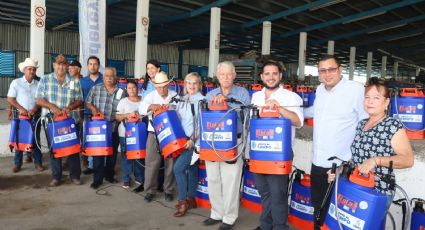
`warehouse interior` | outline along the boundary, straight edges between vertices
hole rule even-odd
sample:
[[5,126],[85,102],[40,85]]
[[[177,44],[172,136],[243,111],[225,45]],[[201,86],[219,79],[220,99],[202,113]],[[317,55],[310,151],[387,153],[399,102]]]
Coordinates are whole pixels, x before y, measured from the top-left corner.
[[[230,61],[235,65],[237,74],[235,82],[253,92],[255,83],[261,83],[260,76],[263,61],[272,58],[284,66],[282,85],[293,91],[301,90],[301,97],[313,95],[320,82],[317,66],[319,58],[326,54],[332,54],[341,61],[344,78],[365,84],[370,77],[384,78],[393,89],[408,87],[424,92],[425,76],[425,0],[295,0],[289,1],[267,0],[92,0],[93,4],[105,1],[106,9],[106,45],[105,66],[116,67],[118,78],[144,78],[146,70],[141,73],[135,53],[137,45],[137,24],[144,23],[147,36],[146,60],[155,59],[161,63],[161,69],[176,80],[181,80],[190,72],[198,72],[205,83],[217,83],[217,79],[211,72],[217,65],[211,66],[211,41],[218,49],[218,61]],[[7,203],[0,213],[0,220],[7,228],[30,229],[45,229],[48,223],[52,229],[92,229],[94,223],[105,229],[198,229],[202,219],[208,216],[208,209],[199,209],[191,213],[186,220],[169,218],[162,219],[161,213],[171,216],[173,209],[169,204],[158,202],[146,208],[140,195],[128,192],[123,195],[120,186],[111,185],[95,192],[88,187],[90,177],[82,177],[83,188],[60,187],[56,190],[47,188],[50,172],[35,176],[31,170],[24,171],[21,175],[13,177],[10,168],[12,158],[9,150],[5,148],[7,140],[3,137],[0,142],[0,177],[0,201]],[[17,65],[31,55],[31,44],[38,44],[31,36],[32,5],[30,0],[0,0],[0,125],[0,135],[9,136],[10,122],[5,115],[7,108],[6,98],[11,82],[23,75]],[[43,0],[45,4],[45,28],[43,73],[52,73],[56,55],[64,54],[69,61],[78,60],[85,66],[85,60],[80,59],[80,47],[79,2],[88,0]],[[424,184],[425,148],[424,136],[419,140],[411,140],[415,153],[415,166],[410,170],[396,171],[398,181],[412,197],[424,197],[424,190],[419,187]],[[297,130],[294,149],[294,165],[305,170],[311,166],[312,140],[313,118],[305,116],[304,128]],[[259,214],[242,209],[236,229],[253,229],[258,223]],[[220,9],[219,31],[215,41],[211,37],[212,11]],[[395,218],[396,229],[401,229],[402,207],[394,205],[390,208]],[[140,2],[149,2],[147,22],[138,17],[138,9]],[[36,218],[39,213],[27,211],[45,208],[46,223]],[[268,42],[264,42],[266,28],[271,28]],[[314,106],[307,103],[303,108],[306,112]],[[61,205],[73,211],[68,212],[62,210]],[[7,179],[14,182],[9,184],[3,183]],[[68,215],[78,220],[63,218]],[[425,96],[422,92],[420,99],[425,101]],[[425,129],[420,131],[425,136]]]

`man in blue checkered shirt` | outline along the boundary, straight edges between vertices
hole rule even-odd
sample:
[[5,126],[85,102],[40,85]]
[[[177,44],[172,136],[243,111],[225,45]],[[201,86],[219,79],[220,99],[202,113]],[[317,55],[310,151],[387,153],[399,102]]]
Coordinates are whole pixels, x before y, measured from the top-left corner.
[[[55,63],[53,63],[54,72],[46,75],[41,78],[36,91],[36,103],[42,107],[42,116],[46,115],[50,112],[54,114],[54,116],[59,116],[65,113],[74,118],[76,123],[78,123],[79,116],[77,111],[72,111],[80,108],[83,102],[81,87],[79,81],[72,78],[66,73],[68,64],[67,59],[64,55],[60,54],[55,59]],[[81,184],[80,179],[81,170],[79,152],[68,156],[69,171],[72,182],[77,185]],[[53,153],[51,151],[51,160],[52,180],[49,186],[59,186],[62,175],[62,162],[61,158],[55,158]]]

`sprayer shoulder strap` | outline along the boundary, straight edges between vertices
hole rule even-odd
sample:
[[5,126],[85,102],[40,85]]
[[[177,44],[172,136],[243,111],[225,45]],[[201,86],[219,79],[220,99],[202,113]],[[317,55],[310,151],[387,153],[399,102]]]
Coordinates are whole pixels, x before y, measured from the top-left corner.
[[[162,156],[161,151],[161,150],[158,138],[157,137],[155,130],[154,129],[155,142],[157,146],[158,152],[158,154]],[[150,118],[149,120],[149,124],[150,123],[152,127],[154,127],[153,122]]]
[[15,152],[18,148],[19,150],[19,135],[20,123],[20,119],[18,118],[16,119],[15,132],[15,140],[16,148]]

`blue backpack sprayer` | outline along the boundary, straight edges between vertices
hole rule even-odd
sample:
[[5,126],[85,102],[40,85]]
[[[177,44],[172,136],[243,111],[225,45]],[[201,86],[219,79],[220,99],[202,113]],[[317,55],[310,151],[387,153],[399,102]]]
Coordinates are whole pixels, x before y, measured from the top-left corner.
[[85,132],[84,149],[83,154],[87,156],[109,156],[113,154],[112,141],[112,125],[111,121],[104,120],[104,115],[99,113],[92,116],[91,120],[86,121],[85,128]]
[[17,151],[32,152],[34,140],[34,127],[33,122],[32,122],[30,117],[26,116],[19,116],[19,118],[16,118],[12,119],[11,124],[10,134],[8,143],[11,153],[13,150]]
[[288,192],[290,199],[289,205],[290,205],[288,217],[288,222],[292,225],[300,229],[313,229],[315,220],[314,213],[314,208],[312,204],[311,193],[311,186],[310,175],[299,169],[294,166],[295,169],[292,173],[289,181]]
[[134,117],[129,118],[125,125],[126,155],[127,159],[132,160],[145,159],[146,155],[147,128],[146,123],[142,121],[137,113]]
[[[385,208],[387,201],[387,196],[384,194],[374,189],[375,185],[374,174],[370,171],[368,175],[361,175],[358,169],[348,162],[344,161],[339,168],[342,172],[340,177],[337,171],[336,176],[334,190],[331,197],[331,203],[328,210],[324,224],[321,229],[325,230],[338,229],[384,229],[386,218]],[[407,195],[401,187],[395,184],[394,186],[402,192],[404,196],[408,199]],[[389,175],[391,175],[392,169],[392,162],[390,162]],[[380,178],[384,180],[392,181],[387,178]],[[335,157],[331,157],[330,160],[338,159]],[[408,205],[409,213],[410,211],[410,205]],[[406,219],[410,220],[409,215]]]
[[[54,158],[58,158],[65,157],[70,155],[77,154],[81,151],[81,147],[76,125],[74,119],[69,117],[65,114],[58,116],[53,117],[52,113],[46,116],[47,121],[47,126],[45,123],[43,127],[47,127],[46,132],[46,136],[48,147],[53,153]],[[41,118],[36,122],[36,128],[40,121],[46,121]],[[41,149],[41,145],[37,147]]]

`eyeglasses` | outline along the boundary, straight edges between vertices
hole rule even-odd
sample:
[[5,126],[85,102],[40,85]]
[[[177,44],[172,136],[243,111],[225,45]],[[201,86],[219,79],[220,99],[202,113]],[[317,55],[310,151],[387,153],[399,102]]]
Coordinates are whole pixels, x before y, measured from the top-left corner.
[[319,74],[323,74],[322,75],[327,73],[331,74],[335,74],[337,72],[338,68],[339,67],[333,67],[335,68],[321,69],[318,70]]

